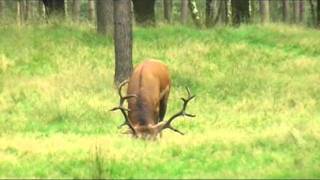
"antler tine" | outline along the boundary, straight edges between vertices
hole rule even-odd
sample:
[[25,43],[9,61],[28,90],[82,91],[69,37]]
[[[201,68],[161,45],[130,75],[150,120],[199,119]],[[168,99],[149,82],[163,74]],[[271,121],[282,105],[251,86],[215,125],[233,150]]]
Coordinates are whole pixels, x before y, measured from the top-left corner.
[[180,135],[184,135],[184,133],[180,131],[179,130],[174,128],[170,125],[168,128],[180,134]]
[[123,104],[125,100],[133,97],[137,97],[137,96],[133,94],[125,96],[122,95],[122,90],[123,86],[127,84],[130,81],[126,80],[122,82],[121,82],[118,87],[118,94],[120,97],[120,99],[119,106],[113,108],[109,111],[113,111],[120,110],[123,115],[125,119],[125,122],[121,124],[118,128],[120,128],[125,125],[128,125],[129,127],[132,131],[135,136],[136,133],[134,129],[130,123],[129,120],[127,113],[128,111],[129,113],[130,109],[124,107]]
[[122,94],[122,90],[121,92],[123,86],[127,84],[129,81],[127,78],[126,80],[125,80],[119,84],[118,89],[118,93],[121,98],[123,98]]
[[196,117],[195,116],[195,115],[187,113],[186,114],[186,109],[189,101],[191,101],[194,97],[195,99],[195,95],[191,95],[191,93],[189,89],[189,88],[186,87],[187,93],[188,93],[188,97],[186,98],[181,98],[183,102],[183,106],[181,110],[177,113],[175,114],[170,118],[169,119],[162,128],[162,130],[166,129],[167,128],[172,130],[182,135],[184,135],[185,134],[180,131],[176,129],[171,126],[171,122],[176,118],[180,116]]

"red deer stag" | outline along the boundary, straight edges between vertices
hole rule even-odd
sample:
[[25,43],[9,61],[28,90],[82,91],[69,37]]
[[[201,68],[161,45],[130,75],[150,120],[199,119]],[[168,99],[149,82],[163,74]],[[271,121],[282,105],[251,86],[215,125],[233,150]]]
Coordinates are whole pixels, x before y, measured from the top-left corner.
[[[120,110],[125,118],[125,122],[120,127],[124,125],[128,125],[134,137],[148,138],[153,139],[165,129],[170,129],[183,135],[183,133],[173,127],[171,124],[176,117],[183,116],[194,117],[196,116],[185,112],[189,101],[193,99],[196,95],[192,95],[187,87],[188,98],[181,98],[183,101],[183,106],[181,110],[166,121],[163,121],[166,111],[169,94],[171,86],[170,78],[167,66],[158,61],[148,60],[135,68],[130,78],[119,85],[118,90],[120,98],[120,105],[110,110],[113,111]],[[123,96],[121,89],[128,82],[127,96]],[[128,108],[123,106],[126,99],[128,102]]]

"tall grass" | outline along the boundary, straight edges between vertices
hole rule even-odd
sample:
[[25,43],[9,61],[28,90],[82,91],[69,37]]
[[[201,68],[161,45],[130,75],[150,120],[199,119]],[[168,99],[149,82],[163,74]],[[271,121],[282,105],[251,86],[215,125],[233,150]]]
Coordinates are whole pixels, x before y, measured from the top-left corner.
[[173,87],[169,98],[168,117],[181,107],[180,96],[185,96],[184,86],[188,86],[198,98],[188,106],[188,111],[198,115],[195,119],[180,118],[173,125],[185,132],[185,137],[169,131],[164,132],[163,137],[153,142],[132,139],[116,127],[123,121],[121,114],[107,111],[118,103],[118,97],[113,87],[114,55],[113,43],[111,39],[96,35],[92,27],[84,25],[80,27],[63,24],[51,24],[24,27],[7,26],[0,28],[0,177],[7,178],[35,177],[40,178],[240,178],[319,178],[320,160],[320,71],[320,32],[315,30],[278,24],[262,26],[255,25],[243,26],[237,29],[230,27],[219,27],[209,30],[202,30],[181,26],[170,26],[162,25],[156,28],[134,28],[134,36],[133,63],[137,64],[148,58],[160,59],[169,66],[173,83]]

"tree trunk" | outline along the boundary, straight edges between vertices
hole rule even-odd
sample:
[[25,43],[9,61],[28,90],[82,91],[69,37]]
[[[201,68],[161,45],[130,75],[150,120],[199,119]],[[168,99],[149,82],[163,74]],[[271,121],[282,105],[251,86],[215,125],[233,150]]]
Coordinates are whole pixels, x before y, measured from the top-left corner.
[[94,21],[95,7],[95,1],[93,0],[88,0],[88,15],[89,21],[92,21],[90,22]]
[[18,25],[21,25],[21,0],[16,0],[16,20]]
[[315,9],[314,8],[313,0],[309,0],[310,9],[311,19],[311,25],[314,26],[316,21]]
[[107,11],[107,33],[110,34],[111,37],[113,37],[114,33],[114,0],[108,0]]
[[73,4],[74,0],[66,0],[65,7],[66,16],[70,17],[72,20],[73,16],[73,11],[72,13],[73,9]]
[[265,23],[269,22],[270,17],[269,6],[269,0],[261,0],[259,1],[260,9],[261,23]]
[[222,6],[221,9],[221,13],[220,18],[221,22],[225,23],[223,24],[228,24],[228,20],[229,22],[228,17],[228,0],[220,0],[221,6]]
[[32,19],[34,15],[34,4],[35,2],[30,0],[26,0],[26,5],[25,20],[27,20]]
[[5,10],[5,0],[0,0],[0,19],[1,21],[4,17],[5,13],[4,14]]
[[22,23],[26,22],[28,15],[27,8],[27,4],[26,0],[21,0],[20,3],[20,14],[21,18],[19,19],[21,19],[21,23]]
[[97,32],[100,34],[104,35],[108,35],[112,36],[113,34],[113,23],[114,25],[113,18],[113,0],[96,0],[97,19]]
[[186,24],[187,23],[188,15],[188,0],[181,0],[181,15],[180,13],[181,22],[182,24]]
[[196,26],[201,27],[200,13],[199,13],[196,2],[195,0],[188,0],[188,6],[192,16],[193,22],[194,22]]
[[283,22],[288,23],[289,21],[289,0],[283,0],[282,5],[283,20]]
[[254,20],[255,20],[256,16],[256,0],[250,0],[251,14],[251,19]]
[[60,17],[64,17],[65,15],[65,4],[64,0],[43,0],[44,5],[45,7],[46,15],[49,17],[53,15],[60,16]]
[[81,4],[81,0],[73,0],[72,3],[72,18],[74,22],[79,22],[80,18]]
[[249,21],[250,16],[249,9],[249,0],[231,0],[232,12],[232,23],[235,25],[240,25],[242,23],[248,23]]
[[164,3],[164,17],[166,20],[166,21],[170,23],[171,21],[172,15],[172,11],[173,1],[171,0],[165,0],[163,1]]
[[317,25],[320,29],[320,0],[317,0]]
[[300,13],[299,8],[299,0],[293,0],[293,17],[294,17],[293,21],[294,23],[298,23],[299,21],[299,11]]
[[129,78],[133,68],[132,59],[132,21],[131,6],[131,2],[127,0],[115,0],[114,3],[114,23],[115,31],[114,29],[115,49],[115,69],[114,84],[118,86],[121,82]]
[[300,15],[299,18],[299,22],[302,23],[303,23],[304,19],[304,15],[305,7],[304,0],[300,0],[299,5],[299,12],[300,10],[299,15]]
[[215,7],[215,1],[213,0],[206,0],[206,26],[208,27],[212,27],[214,24]]
[[131,2],[133,2],[135,17],[136,23],[143,26],[155,25],[155,0],[134,0]]

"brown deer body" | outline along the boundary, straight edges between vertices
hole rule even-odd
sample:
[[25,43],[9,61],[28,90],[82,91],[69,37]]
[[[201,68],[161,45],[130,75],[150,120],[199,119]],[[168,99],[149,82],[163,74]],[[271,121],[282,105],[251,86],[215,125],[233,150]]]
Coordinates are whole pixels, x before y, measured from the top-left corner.
[[[147,60],[136,67],[128,81],[121,83],[119,88],[120,102],[120,106],[113,109],[112,110],[120,109],[122,112],[126,120],[124,124],[128,125],[133,135],[137,137],[150,138],[155,138],[164,129],[168,128],[182,134],[184,134],[171,126],[171,123],[176,117],[185,115],[190,117],[194,117],[194,115],[188,114],[185,111],[188,102],[195,97],[188,92],[188,99],[181,98],[184,102],[182,110],[176,114],[167,121],[163,121],[165,116],[171,85],[170,77],[168,69],[166,65],[158,61],[152,60]],[[127,96],[123,97],[121,93],[121,88],[128,82]],[[124,100],[128,100],[128,108],[123,107]]]

